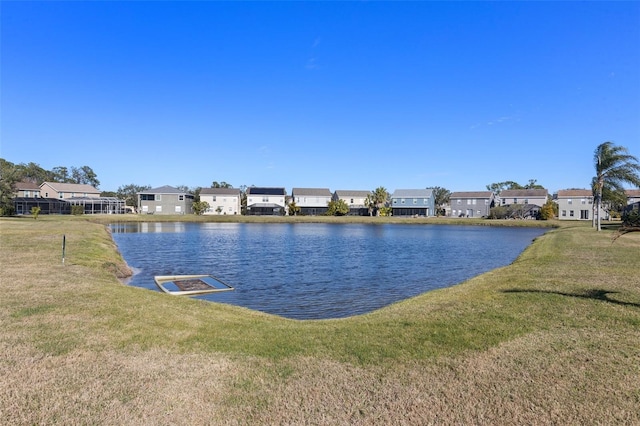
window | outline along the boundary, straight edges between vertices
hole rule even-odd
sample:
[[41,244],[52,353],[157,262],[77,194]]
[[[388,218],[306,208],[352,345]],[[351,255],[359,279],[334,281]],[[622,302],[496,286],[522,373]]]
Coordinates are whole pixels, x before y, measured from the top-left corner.
[[354,204],[354,200],[352,197],[350,200],[351,205],[352,204]]
[[584,220],[590,219],[589,218],[589,210],[581,210],[581,214],[580,218]]
[[155,195],[153,194],[140,194],[140,199],[143,201],[154,201],[155,199]]
[[457,202],[458,205],[460,205],[462,200],[460,199],[458,199]]
[[179,199],[180,201],[184,201],[184,195],[179,195]]
[[514,198],[513,204],[518,204],[518,199],[516,198]]
[[475,199],[473,199],[472,202],[473,205],[476,205],[477,200]]
[[471,201],[473,200],[469,199],[467,201],[467,205],[471,205],[472,204]]
[[405,200],[403,197],[401,200],[401,204],[405,204]]
[[214,194],[212,197],[212,202],[216,202],[216,197]]
[[561,212],[562,217],[566,217],[566,210],[562,210],[562,214]]
[[158,206],[156,206],[156,212],[160,213],[161,211],[162,213],[162,206],[160,205]]
[[61,199],[64,198],[64,195],[61,191],[59,194],[59,198]]
[[267,196],[263,196],[262,198],[262,202],[266,202],[265,203],[269,201],[269,197]]
[[570,206],[572,203],[572,199],[568,199],[567,201]]
[[417,199],[415,198],[414,197],[413,202],[414,205],[417,204]]
[[581,199],[581,204],[586,204],[586,199],[582,198],[584,199]]
[[571,209],[569,213],[570,217],[574,217],[574,211],[572,210]]
[[527,199],[525,199],[524,202],[525,206],[527,204],[529,204],[529,200]]
[[31,197],[30,192],[31,191],[26,190],[28,191],[24,191],[24,197]]
[[485,205],[489,205],[489,200],[487,199],[485,199]]

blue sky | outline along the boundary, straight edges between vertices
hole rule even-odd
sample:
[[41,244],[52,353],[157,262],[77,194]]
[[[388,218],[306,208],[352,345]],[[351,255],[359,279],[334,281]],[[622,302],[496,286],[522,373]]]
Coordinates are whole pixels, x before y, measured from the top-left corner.
[[593,150],[608,139],[640,156],[640,2],[88,2],[1,2],[1,157],[14,163],[34,162],[45,168],[90,166],[97,174],[101,189],[114,191],[121,185],[209,187],[212,181],[225,181],[237,186],[317,187],[372,190],[380,185],[392,190],[442,186],[452,191],[483,190],[487,184],[510,180],[524,184],[533,178],[550,190],[588,187],[593,175]]

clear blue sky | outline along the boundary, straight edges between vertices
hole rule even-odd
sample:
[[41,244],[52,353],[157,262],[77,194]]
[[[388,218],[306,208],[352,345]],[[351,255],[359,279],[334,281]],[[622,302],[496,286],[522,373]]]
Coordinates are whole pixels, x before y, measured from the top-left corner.
[[212,181],[225,181],[237,186],[317,187],[371,190],[381,185],[390,190],[441,186],[453,191],[484,190],[487,184],[509,180],[524,184],[533,178],[552,192],[571,187],[588,188],[593,174],[593,150],[608,139],[640,156],[640,2],[89,2],[1,2],[1,157],[13,163],[35,162],[44,168],[90,166],[97,174],[102,191],[130,185],[209,187]]

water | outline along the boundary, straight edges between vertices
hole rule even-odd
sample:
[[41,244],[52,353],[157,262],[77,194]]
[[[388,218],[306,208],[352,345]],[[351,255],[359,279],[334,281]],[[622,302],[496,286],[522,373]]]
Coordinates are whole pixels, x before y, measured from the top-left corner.
[[430,290],[450,286],[490,270],[509,264],[538,236],[544,233],[544,229],[434,225],[303,224],[134,223],[112,225],[113,237],[126,261],[137,272],[128,283],[132,285],[158,291],[153,279],[154,275],[211,274],[235,287],[235,291],[198,296],[198,298],[241,306],[289,318],[306,319],[340,318],[365,313]]

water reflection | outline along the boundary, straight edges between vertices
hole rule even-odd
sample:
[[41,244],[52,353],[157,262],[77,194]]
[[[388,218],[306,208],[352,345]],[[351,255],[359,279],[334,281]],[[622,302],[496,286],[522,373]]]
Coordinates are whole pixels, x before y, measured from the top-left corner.
[[156,290],[153,275],[194,274],[213,274],[237,288],[233,292],[205,295],[202,299],[233,304],[287,317],[303,319],[344,317],[368,312],[397,301],[434,289],[453,285],[476,275],[512,262],[533,239],[543,233],[543,229],[420,225],[316,224],[258,224],[137,223],[112,225],[113,236],[126,262],[140,272],[131,279],[130,285]]

